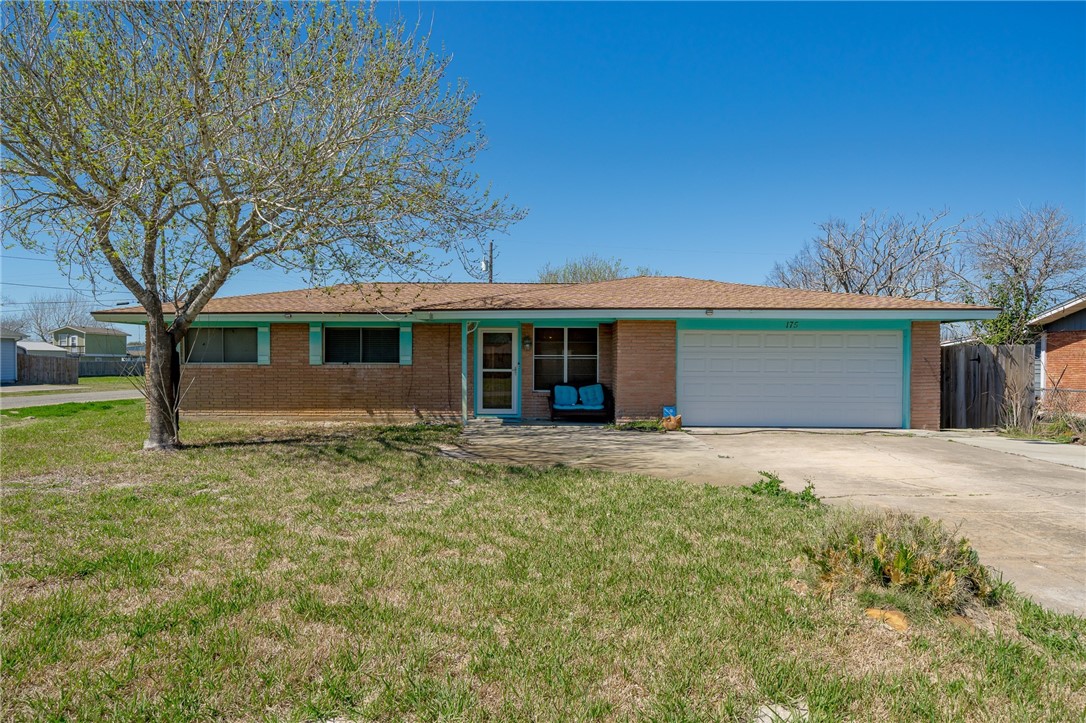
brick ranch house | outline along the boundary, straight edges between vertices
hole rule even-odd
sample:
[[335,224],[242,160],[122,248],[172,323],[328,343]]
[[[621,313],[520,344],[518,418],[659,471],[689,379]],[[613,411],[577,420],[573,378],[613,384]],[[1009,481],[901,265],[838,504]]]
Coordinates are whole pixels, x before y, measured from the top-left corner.
[[[1040,329],[1039,354],[1039,385],[1042,398],[1047,406],[1058,404],[1070,411],[1086,414],[1086,295],[1082,295],[1050,310],[1031,320],[1030,325]],[[1060,400],[1053,399],[1054,389],[1057,385]]]
[[[784,289],[675,277],[639,277],[585,284],[385,283],[218,298],[209,302],[183,343],[183,412],[193,414],[369,419],[374,421],[453,420],[490,416],[526,419],[548,418],[548,391],[555,382],[582,385],[599,382],[613,390],[617,420],[659,417],[663,405],[676,406],[686,425],[937,428],[940,420],[940,322],[995,317],[996,309],[949,303]],[[95,318],[112,323],[140,323],[142,308],[96,311]]]

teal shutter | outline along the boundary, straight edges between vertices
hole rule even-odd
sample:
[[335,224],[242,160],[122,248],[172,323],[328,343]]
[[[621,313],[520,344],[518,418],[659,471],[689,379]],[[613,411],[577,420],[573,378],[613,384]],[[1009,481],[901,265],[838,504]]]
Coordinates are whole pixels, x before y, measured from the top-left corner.
[[410,324],[401,324],[399,331],[399,365],[412,365],[412,328]]
[[322,336],[322,325],[319,323],[310,323],[309,328],[309,361],[310,365],[321,365],[323,361]]
[[270,325],[257,326],[257,365],[270,365]]

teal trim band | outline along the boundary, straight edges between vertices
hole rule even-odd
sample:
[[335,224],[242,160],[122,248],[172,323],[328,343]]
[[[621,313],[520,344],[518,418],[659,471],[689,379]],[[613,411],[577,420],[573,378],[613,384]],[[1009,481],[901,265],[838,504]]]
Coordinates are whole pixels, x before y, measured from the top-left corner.
[[235,322],[229,321],[196,321],[191,324],[189,328],[262,328],[269,328],[270,322],[248,321],[239,321]]
[[257,365],[270,365],[270,325],[264,324],[257,328]]
[[309,365],[321,365],[323,362],[323,350],[322,327],[321,323],[309,323]]
[[331,321],[322,323],[325,328],[383,328],[402,327],[403,323],[393,320],[387,321]]
[[866,319],[844,319],[840,320],[791,318],[784,316],[776,319],[680,319],[676,321],[677,330],[748,330],[771,331],[841,331],[906,330],[911,326],[909,321]]
[[412,365],[412,326],[408,323],[401,323],[399,331],[399,365]]
[[572,319],[550,318],[543,319],[533,318],[518,318],[516,319],[491,319],[478,322],[479,328],[488,328],[492,327],[507,328],[525,324],[540,327],[594,328],[601,324],[612,323],[614,319]]
[[911,423],[911,323],[902,331],[903,358],[902,381],[903,386],[902,395],[902,429],[910,429]]

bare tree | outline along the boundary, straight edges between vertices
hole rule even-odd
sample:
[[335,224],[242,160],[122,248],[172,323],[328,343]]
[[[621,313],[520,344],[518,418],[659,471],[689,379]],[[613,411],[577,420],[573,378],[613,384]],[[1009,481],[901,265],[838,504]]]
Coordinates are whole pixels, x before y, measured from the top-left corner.
[[384,274],[436,276],[452,260],[477,269],[478,240],[501,232],[523,215],[503,198],[492,197],[469,168],[486,142],[472,116],[476,101],[463,84],[447,84],[448,58],[438,57],[405,25],[378,23],[373,4],[139,1],[3,4],[2,69],[3,231],[29,248],[54,251],[62,264],[75,264],[91,282],[120,284],[133,294],[147,314],[149,449],[179,445],[177,404],[180,382],[178,345],[198,314],[234,272],[246,265],[300,270],[315,283],[361,280]]
[[44,341],[52,341],[52,331],[64,326],[101,326],[91,317],[92,303],[88,298],[74,291],[46,295],[37,294],[19,308],[18,316],[21,321],[21,331],[31,337]]
[[791,260],[776,264],[766,280],[768,284],[779,287],[912,298],[939,299],[947,293],[955,262],[954,247],[962,227],[962,222],[948,222],[949,211],[944,210],[928,216],[918,215],[914,220],[901,215],[877,216],[872,212],[863,214],[855,227],[840,219],[832,219],[820,224],[821,234],[813,239]]
[[3,297],[0,301],[0,325],[4,330],[18,333],[26,336],[30,335],[29,328],[30,328],[28,315],[25,312],[24,306],[7,297]]
[[978,223],[968,231],[962,250],[963,268],[969,272],[958,276],[961,296],[966,300],[1000,307],[1003,311],[998,318],[974,324],[974,333],[989,344],[1030,343],[1035,337],[1035,332],[1029,328],[1028,321],[1059,301],[1086,292],[1086,243],[1083,238],[1083,226],[1075,224],[1059,207],[1046,205],[1038,208],[1024,208],[1017,214],[1000,216]]
[[589,254],[579,258],[566,260],[563,264],[556,266],[548,263],[538,271],[538,281],[542,283],[580,283],[610,280],[635,276],[660,276],[659,272],[644,266],[638,266],[632,274],[620,258],[604,258],[596,254]]

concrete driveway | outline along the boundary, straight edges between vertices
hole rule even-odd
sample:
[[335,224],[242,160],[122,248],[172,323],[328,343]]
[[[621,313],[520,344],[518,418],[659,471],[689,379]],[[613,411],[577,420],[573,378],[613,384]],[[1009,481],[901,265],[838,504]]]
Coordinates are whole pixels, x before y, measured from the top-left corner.
[[924,435],[719,430],[713,433],[699,432],[692,436],[739,464],[777,473],[789,487],[798,490],[810,479],[823,501],[896,509],[940,519],[971,540],[985,563],[998,569],[1023,592],[1049,608],[1082,614],[1086,609],[1086,469],[1086,448],[1061,445],[1057,448],[981,435],[943,433]]
[[1001,440],[990,435],[872,433],[757,430],[694,430],[691,434],[621,432],[592,426],[518,425],[479,420],[466,426],[461,446],[469,454],[497,462],[541,465],[564,464],[714,484],[748,484],[758,479],[757,470],[775,471],[790,488],[800,490],[809,479],[826,503],[890,508],[941,519],[972,541],[985,563],[998,569],[1023,592],[1049,608],[1082,614],[1086,609],[1086,468],[1086,449]]

